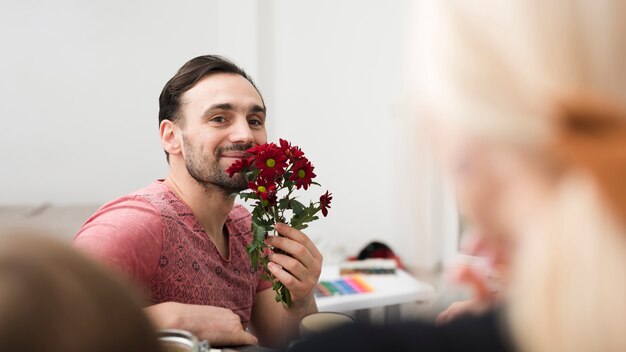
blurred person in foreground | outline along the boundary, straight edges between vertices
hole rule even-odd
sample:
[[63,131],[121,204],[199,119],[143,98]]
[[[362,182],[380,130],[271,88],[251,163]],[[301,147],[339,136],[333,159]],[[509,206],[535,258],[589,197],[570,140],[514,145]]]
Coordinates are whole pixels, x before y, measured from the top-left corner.
[[159,134],[168,165],[168,173],[165,179],[157,179],[148,186],[107,203],[88,219],[74,239],[74,246],[123,273],[144,289],[149,305],[144,309],[157,327],[187,330],[214,346],[260,344],[264,346],[281,347],[297,335],[298,322],[306,315],[318,311],[313,292],[321,271],[322,256],[313,242],[306,234],[282,223],[274,227],[281,236],[268,236],[266,243],[284,252],[269,255],[268,270],[290,290],[293,305],[286,307],[276,301],[271,282],[261,278],[264,270],[254,270],[246,247],[252,240],[250,211],[235,202],[234,194],[249,187],[244,175],[238,174],[231,178],[226,171],[235,161],[249,158],[248,148],[267,142],[266,120],[267,112],[264,100],[250,77],[239,67],[227,59],[212,55],[203,55],[186,62],[165,85],[159,98]]
[[418,9],[415,64],[417,69],[415,98],[438,132],[438,142],[444,164],[454,177],[462,178],[467,165],[494,181],[493,188],[485,187],[481,192],[494,192],[487,200],[465,205],[467,212],[486,207],[472,220],[482,234],[480,240],[493,248],[507,248],[502,252],[507,258],[506,281],[499,304],[441,326],[413,323],[391,327],[348,327],[319,336],[297,346],[294,351],[326,350],[395,351],[626,351],[626,343],[626,140],[626,24],[623,20],[626,4],[619,0],[583,1],[556,1],[438,0],[421,3]]
[[0,238],[0,349],[8,351],[75,352],[141,352],[156,352],[160,350],[156,333],[142,310],[142,303],[130,288],[111,274],[68,246],[48,238],[27,234],[2,234]]

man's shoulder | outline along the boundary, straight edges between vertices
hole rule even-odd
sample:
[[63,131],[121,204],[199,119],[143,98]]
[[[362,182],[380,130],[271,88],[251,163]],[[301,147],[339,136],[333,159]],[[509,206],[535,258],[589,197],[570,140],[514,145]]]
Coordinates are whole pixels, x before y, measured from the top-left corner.
[[161,201],[165,201],[171,203],[171,198],[175,198],[173,194],[165,184],[161,180],[157,180],[149,185],[133,192],[119,199],[142,199],[149,202],[153,203]]
[[161,212],[151,199],[157,197],[163,188],[156,182],[141,189],[108,202],[99,208],[82,226],[77,236],[90,230],[96,228],[99,233],[106,230],[122,232],[136,230],[137,225],[145,228],[146,224],[153,223],[160,223]]
[[134,206],[141,205],[148,207],[153,210],[161,216],[171,217],[175,217],[179,215],[185,215],[190,212],[188,206],[173,193],[161,180],[158,180],[145,187],[106,204],[103,208],[115,204],[126,204]]
[[105,204],[101,207],[88,219],[86,223],[90,223],[96,219],[103,217],[112,218],[119,218],[120,220],[129,219],[129,220],[136,219],[138,215],[143,218],[148,217],[158,216],[159,212],[149,200],[141,196],[131,194],[131,195],[122,196]]
[[109,214],[112,213],[119,215],[131,214],[139,212],[144,214],[147,210],[150,213],[156,210],[153,199],[158,199],[163,197],[162,195],[165,191],[164,186],[155,181],[155,182],[145,187],[126,195],[120,197],[106,203],[101,207],[98,210],[92,217],[96,217],[105,213]]

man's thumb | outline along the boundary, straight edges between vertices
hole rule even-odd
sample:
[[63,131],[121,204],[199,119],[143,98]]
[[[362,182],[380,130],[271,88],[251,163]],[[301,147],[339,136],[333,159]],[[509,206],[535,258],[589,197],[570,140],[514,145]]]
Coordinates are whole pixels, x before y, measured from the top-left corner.
[[258,344],[258,340],[255,336],[248,332],[244,330],[241,330],[234,338],[234,345],[256,345]]

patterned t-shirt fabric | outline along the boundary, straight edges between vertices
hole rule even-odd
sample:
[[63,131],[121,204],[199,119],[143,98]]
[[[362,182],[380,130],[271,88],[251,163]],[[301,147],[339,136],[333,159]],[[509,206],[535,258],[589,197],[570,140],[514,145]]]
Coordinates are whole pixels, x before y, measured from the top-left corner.
[[145,188],[104,205],[85,223],[74,239],[74,246],[103,262],[119,269],[145,290],[150,300],[153,304],[171,301],[192,304],[217,306],[230,309],[240,317],[243,325],[247,326],[257,293],[271,287],[271,283],[260,278],[260,272],[253,269],[245,247],[252,239],[250,214],[242,205],[235,205],[229,215],[225,224],[225,230],[228,235],[228,258],[222,256],[186,203],[179,199],[160,179]]

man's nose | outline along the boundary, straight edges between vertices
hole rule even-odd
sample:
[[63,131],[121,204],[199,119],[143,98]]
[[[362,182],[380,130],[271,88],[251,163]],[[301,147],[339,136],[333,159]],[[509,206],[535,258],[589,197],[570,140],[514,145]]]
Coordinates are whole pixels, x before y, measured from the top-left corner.
[[254,142],[254,137],[248,121],[244,118],[245,119],[238,119],[237,123],[233,124],[232,129],[230,134],[230,138],[232,143],[238,143],[249,144]]

